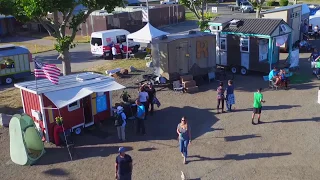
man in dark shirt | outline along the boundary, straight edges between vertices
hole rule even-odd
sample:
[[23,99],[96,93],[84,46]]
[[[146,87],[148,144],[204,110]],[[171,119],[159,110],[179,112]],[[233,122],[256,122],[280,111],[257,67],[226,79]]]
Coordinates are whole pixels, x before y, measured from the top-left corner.
[[151,106],[151,110],[150,111],[151,115],[153,115],[154,107],[154,100],[153,102],[156,92],[155,88],[150,84],[148,85],[148,89],[147,93],[148,92],[149,99],[148,108],[147,106],[148,110],[150,105]]
[[116,158],[115,169],[116,170],[115,177],[118,180],[131,180],[133,166],[132,165],[132,160],[131,156],[126,154],[125,151],[126,151],[124,147],[120,147],[119,150],[119,154]]

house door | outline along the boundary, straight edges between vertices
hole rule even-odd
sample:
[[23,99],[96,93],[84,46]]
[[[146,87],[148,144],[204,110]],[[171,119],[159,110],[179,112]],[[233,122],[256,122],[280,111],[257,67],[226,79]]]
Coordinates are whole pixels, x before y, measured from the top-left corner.
[[189,72],[189,64],[188,47],[188,42],[186,41],[181,43],[180,43],[178,47],[177,48],[176,57],[177,55],[177,69],[178,71],[181,75],[186,74]]
[[84,112],[85,126],[86,127],[91,125],[94,124],[94,120],[92,115],[91,102],[91,98],[92,97],[88,96],[84,98],[83,99],[83,108]]

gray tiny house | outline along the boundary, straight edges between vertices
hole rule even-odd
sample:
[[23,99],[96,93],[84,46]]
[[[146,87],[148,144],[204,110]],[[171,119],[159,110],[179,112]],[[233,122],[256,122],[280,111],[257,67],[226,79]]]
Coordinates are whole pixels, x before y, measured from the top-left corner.
[[[298,41],[302,39],[302,28],[301,28],[304,23],[309,23],[310,10],[307,4],[296,4],[294,5],[286,6],[266,11],[261,13],[262,14],[262,18],[271,19],[269,18],[273,19],[276,18],[284,20],[292,29],[293,30],[292,37],[292,41],[290,45],[291,45]],[[289,45],[290,44],[286,43],[280,48],[285,48],[283,49],[288,50]]]
[[[287,23],[280,19],[234,19],[217,17],[213,21],[209,22],[209,31],[216,35],[216,47],[217,51],[216,64],[220,66],[230,67],[233,73],[240,73],[244,75],[248,73],[248,71],[269,72],[272,66],[276,66],[279,61],[279,44],[277,45],[283,36],[288,36],[287,42],[288,40],[290,44],[292,30]],[[292,49],[289,47],[289,56],[290,56]]]
[[216,65],[216,52],[215,48],[216,42],[216,38],[214,34],[202,32],[191,31],[188,33],[182,34],[170,35],[159,38],[153,40],[151,44],[151,48],[152,62],[155,75],[164,77],[171,81],[176,80],[182,75],[190,74],[194,76],[199,76],[208,75]]

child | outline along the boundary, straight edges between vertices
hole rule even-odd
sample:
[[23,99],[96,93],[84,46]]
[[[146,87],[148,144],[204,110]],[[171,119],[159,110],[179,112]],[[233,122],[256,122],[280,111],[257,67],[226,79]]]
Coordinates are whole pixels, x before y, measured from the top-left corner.
[[231,112],[232,110],[232,105],[235,104],[235,100],[234,91],[233,82],[234,81],[230,80],[228,82],[228,87],[226,89],[226,103],[227,111]]
[[285,70],[283,70],[281,69],[279,74],[281,78],[281,83],[285,85],[285,88],[288,88],[288,84]]
[[222,113],[226,112],[224,110],[224,98],[225,100],[224,95],[225,89],[223,87],[223,82],[221,82],[220,81],[219,86],[217,89],[217,112],[219,115],[220,111],[219,113],[220,103],[221,105],[221,109]]

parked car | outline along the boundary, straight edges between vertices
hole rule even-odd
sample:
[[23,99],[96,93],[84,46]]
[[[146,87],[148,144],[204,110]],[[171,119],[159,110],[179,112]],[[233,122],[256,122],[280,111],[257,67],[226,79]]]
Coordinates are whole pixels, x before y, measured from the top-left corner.
[[[105,59],[110,56],[111,52],[112,45],[115,45],[117,49],[118,53],[120,53],[119,45],[122,44],[125,53],[127,50],[126,45],[127,47],[127,38],[126,36],[131,33],[130,32],[126,30],[122,29],[115,29],[111,30],[108,30],[104,31],[94,32],[91,34],[91,38],[90,42],[91,50],[92,55],[98,57],[104,57]],[[129,39],[128,44],[128,51],[132,51],[134,53],[138,51],[140,47],[140,44]]]
[[160,4],[178,4],[178,1],[176,0],[163,0],[165,1],[160,1]]
[[29,50],[25,47],[12,45],[11,44],[9,45],[4,45],[0,46],[0,78],[1,84],[9,84],[13,83],[15,79],[19,79],[27,77],[31,75],[30,63],[32,60],[32,55]]

